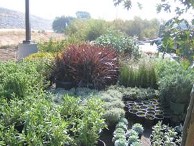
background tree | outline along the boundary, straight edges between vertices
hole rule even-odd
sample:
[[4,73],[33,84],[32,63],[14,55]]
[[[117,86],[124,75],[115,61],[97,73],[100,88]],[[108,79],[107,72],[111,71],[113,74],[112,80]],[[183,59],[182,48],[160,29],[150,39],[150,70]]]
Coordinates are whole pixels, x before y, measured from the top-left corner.
[[132,36],[137,36],[138,38],[138,39],[142,40],[146,38],[152,39],[157,38],[159,31],[160,26],[160,22],[156,19],[146,20],[145,18],[144,20],[139,17],[134,17],[134,19],[133,20],[129,20],[125,21],[120,19],[116,20],[115,20],[111,22],[115,29],[127,34],[127,35]]
[[91,17],[90,13],[85,11],[77,11],[76,14],[77,18],[80,19],[90,19]]
[[[194,1],[192,0],[174,0],[175,2],[179,2],[181,3],[183,7],[181,8],[180,9],[180,5],[175,8],[175,12],[180,15],[181,14],[189,10],[190,9],[194,8]],[[171,7],[170,2],[173,0],[159,0],[162,2],[160,3],[159,3],[157,7],[157,11],[160,12],[162,10],[163,10],[171,12]],[[115,6],[120,5],[118,4],[123,4],[123,5],[126,9],[130,9],[131,8],[133,3],[131,3],[135,0],[113,0]],[[138,4],[138,5],[141,9],[141,4],[139,3]]]
[[72,21],[73,19],[74,21],[74,18],[70,16],[66,17],[67,16],[62,16],[60,17],[56,17],[54,21],[53,22],[52,27],[54,31],[55,32],[59,33],[63,33],[65,29]]

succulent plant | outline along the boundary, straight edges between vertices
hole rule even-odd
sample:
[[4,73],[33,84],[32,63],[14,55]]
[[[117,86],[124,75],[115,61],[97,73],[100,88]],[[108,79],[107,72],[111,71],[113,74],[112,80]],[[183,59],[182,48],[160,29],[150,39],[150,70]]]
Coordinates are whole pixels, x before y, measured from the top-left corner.
[[125,135],[125,130],[122,128],[116,128],[116,129],[113,133],[113,135],[115,135],[119,133]]
[[125,118],[121,118],[119,122],[121,122],[125,124],[126,125],[128,125],[128,120]]
[[128,139],[129,144],[131,144],[135,142],[139,142],[139,137],[136,135],[131,135]]
[[138,123],[135,123],[132,127],[132,129],[136,131],[137,133],[141,135],[143,133],[144,129],[142,125]]
[[119,122],[116,126],[116,128],[121,128],[125,130],[126,132],[128,128],[126,124],[121,122]]
[[117,139],[114,144],[114,146],[128,146],[128,141],[127,143],[126,139]]
[[126,134],[127,139],[128,138],[133,135],[139,136],[138,135],[138,134],[135,130],[131,129],[127,131]]

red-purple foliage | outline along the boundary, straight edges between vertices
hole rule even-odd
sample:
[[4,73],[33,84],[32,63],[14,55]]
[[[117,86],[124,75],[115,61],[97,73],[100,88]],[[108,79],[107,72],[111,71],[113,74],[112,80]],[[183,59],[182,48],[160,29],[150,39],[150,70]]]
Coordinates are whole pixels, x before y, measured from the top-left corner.
[[113,49],[101,47],[99,46],[87,44],[83,44],[79,45],[72,45],[56,58],[54,70],[52,74],[55,80],[71,82],[77,86],[81,86],[90,87],[98,89],[101,89],[108,85],[114,84],[117,82],[118,76],[118,59],[117,54]]

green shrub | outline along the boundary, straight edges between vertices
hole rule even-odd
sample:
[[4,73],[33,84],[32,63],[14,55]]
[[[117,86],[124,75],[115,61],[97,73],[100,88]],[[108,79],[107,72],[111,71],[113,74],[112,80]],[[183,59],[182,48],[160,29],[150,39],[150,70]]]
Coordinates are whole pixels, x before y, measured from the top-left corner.
[[[167,106],[169,106],[170,102],[181,103],[185,104],[186,108],[189,104],[190,98],[190,94],[192,87],[193,82],[192,77],[188,72],[178,74],[178,71],[176,74],[165,76],[161,79],[160,80],[159,84],[160,98],[163,103]],[[186,112],[186,109],[183,111]]]
[[[102,101],[95,98],[91,99],[89,99],[86,104],[86,106],[82,114],[82,121],[78,123],[78,140],[80,141],[80,145],[89,146],[94,146],[99,138],[99,133],[102,129],[106,127],[104,119],[102,118],[104,114],[104,109],[102,108],[103,104]],[[79,143],[78,144],[79,146]]]
[[184,119],[184,115],[186,112],[186,108],[188,107],[190,99],[190,94],[194,80],[194,70],[191,68],[186,69],[176,62],[172,61],[168,61],[164,60],[159,63],[157,67],[158,77],[158,82],[160,94],[160,100],[162,101],[166,108],[169,108],[171,102],[175,103],[184,104],[185,106],[183,113],[182,112],[177,115],[178,116],[180,116],[182,120]]
[[80,39],[78,40],[85,41],[90,41],[94,40],[99,37],[103,34],[110,28],[107,22],[103,20],[99,20],[89,19],[87,20],[76,20],[71,23],[67,28],[65,31],[65,34],[70,37],[75,37]]
[[69,37],[63,40],[57,40],[51,39],[47,42],[40,42],[38,45],[39,50],[40,52],[55,53],[61,52],[65,48],[71,45],[72,44],[77,44],[81,43],[81,41],[74,37]]
[[56,58],[52,74],[52,78],[56,81],[72,82],[74,85],[82,87],[89,87],[98,89],[102,89],[108,85],[114,84],[117,82],[118,74],[118,59],[117,55],[115,51],[110,49],[87,44],[82,44],[80,45],[73,45],[69,47],[66,51]]
[[63,101],[59,104],[54,104],[49,96],[55,96],[47,94],[43,93],[34,93],[24,99],[10,99],[9,101],[5,98],[0,98],[0,143],[3,145],[59,145],[75,145],[94,146],[99,138],[99,133],[102,129],[106,127],[105,121],[102,117],[104,113],[103,104],[101,100],[96,98],[92,98],[84,102],[78,98],[67,96],[64,97]]
[[122,32],[114,31],[109,31],[109,32],[101,36],[95,40],[95,43],[103,46],[108,46],[113,48],[118,52],[122,54],[123,54],[127,55],[131,57],[138,58],[139,56],[139,50],[135,39],[127,36],[121,33]]
[[56,145],[71,144],[72,140],[67,133],[68,123],[61,118],[59,114],[59,107],[55,106],[49,101],[44,98],[45,94],[38,94],[38,99],[36,94],[32,95],[34,96],[29,96],[24,99],[20,100],[15,99],[8,102],[6,99],[1,98],[1,106],[0,110],[1,114],[1,122],[0,141],[5,145]]
[[107,125],[112,126],[116,124],[120,119],[121,118],[125,116],[125,111],[123,109],[119,108],[113,108],[111,109],[106,111],[103,117],[105,118]]
[[4,62],[6,63],[0,62],[0,97],[5,97],[10,98],[17,97],[22,98],[32,93],[33,92],[37,92],[43,90],[47,85],[46,80],[42,73],[43,73],[43,68],[39,66],[43,65],[38,63],[40,62],[21,62],[17,63],[13,62]]
[[103,104],[104,103],[100,100],[95,98],[92,98],[83,103],[81,102],[79,98],[70,97],[65,95],[64,100],[64,101],[61,108],[61,115],[64,119],[65,121],[69,121],[70,125],[69,133],[73,135],[73,137],[78,145],[90,146],[94,146],[96,143],[99,137],[99,131],[106,127],[104,119],[102,117],[104,113],[104,109],[102,108]]

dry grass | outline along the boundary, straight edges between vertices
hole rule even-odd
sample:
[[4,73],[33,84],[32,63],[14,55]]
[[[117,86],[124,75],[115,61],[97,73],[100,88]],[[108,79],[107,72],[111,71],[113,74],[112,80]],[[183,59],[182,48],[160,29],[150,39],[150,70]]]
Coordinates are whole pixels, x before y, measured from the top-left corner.
[[[2,48],[4,45],[5,47],[12,46],[17,46],[18,44],[23,42],[24,39],[25,41],[25,30],[19,29],[0,29],[0,47]],[[32,41],[36,42],[37,43],[43,41],[47,41],[52,38],[52,39],[56,39],[59,40],[64,39],[64,35],[62,34],[57,34],[53,32],[47,32],[41,31],[43,32],[37,31],[32,31],[31,34]]]
[[[25,41],[25,30],[19,29],[0,29],[0,61],[2,61],[15,60],[16,52],[18,48],[17,49],[18,44],[23,42],[24,39]],[[43,32],[45,31],[40,32],[36,31],[32,31],[31,35],[32,41],[36,42],[37,43],[47,41],[52,38],[53,39],[57,40],[61,40],[64,39],[64,34],[57,34],[53,32]]]

